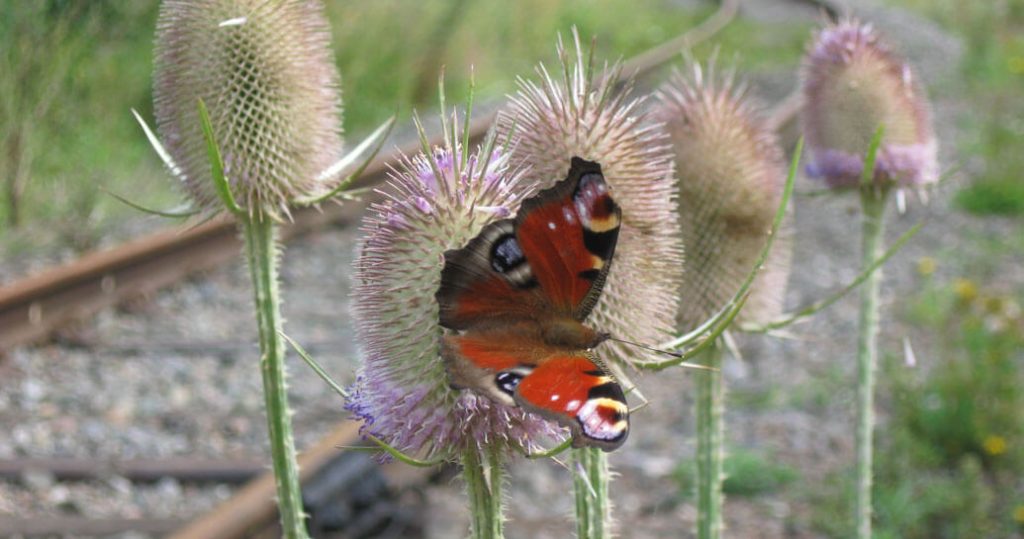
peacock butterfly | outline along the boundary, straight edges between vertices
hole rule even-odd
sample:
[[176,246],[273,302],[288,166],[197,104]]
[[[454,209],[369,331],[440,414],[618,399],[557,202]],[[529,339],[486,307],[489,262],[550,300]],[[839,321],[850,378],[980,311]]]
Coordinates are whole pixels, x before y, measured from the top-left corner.
[[453,388],[472,389],[502,403],[521,406],[572,429],[574,447],[593,446],[609,451],[621,446],[628,434],[628,409],[622,389],[591,350],[609,337],[583,324],[597,302],[610,267],[620,227],[621,210],[612,197],[599,165],[574,156],[566,179],[524,201],[516,217],[490,223],[463,248],[446,251],[437,298],[440,311],[440,325],[451,330],[442,337],[441,351]]

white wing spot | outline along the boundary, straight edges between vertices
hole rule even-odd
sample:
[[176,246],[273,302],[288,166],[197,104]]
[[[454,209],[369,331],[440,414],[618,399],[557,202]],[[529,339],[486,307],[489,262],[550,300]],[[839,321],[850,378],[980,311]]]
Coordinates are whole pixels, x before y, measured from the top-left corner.
[[549,221],[548,226],[549,229],[551,230],[555,230],[556,228],[556,223],[553,221]]

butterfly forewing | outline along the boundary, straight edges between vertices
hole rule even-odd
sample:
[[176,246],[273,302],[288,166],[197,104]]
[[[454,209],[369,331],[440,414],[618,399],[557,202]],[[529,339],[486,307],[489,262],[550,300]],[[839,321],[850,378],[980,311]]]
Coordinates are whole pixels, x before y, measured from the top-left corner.
[[489,224],[463,248],[446,252],[440,287],[436,295],[440,308],[440,324],[451,329],[466,329],[475,324],[529,317],[537,313],[566,315],[582,322],[596,302],[611,263],[619,230],[620,210],[612,198],[598,164],[574,158],[567,178],[524,202],[515,220],[502,220]]
[[573,157],[568,177],[551,188],[543,191],[525,202],[516,219],[516,235],[519,246],[530,266],[533,276],[556,311],[582,321],[595,305],[609,269],[617,240],[621,217],[621,211],[611,196],[598,164]]
[[515,225],[513,220],[507,219],[489,224],[462,249],[450,250],[445,253],[445,263],[441,276],[441,284],[436,296],[439,305],[440,323],[444,327],[461,330],[495,320],[526,318],[544,301],[537,296],[536,282],[530,282],[528,275],[531,269],[515,242]]

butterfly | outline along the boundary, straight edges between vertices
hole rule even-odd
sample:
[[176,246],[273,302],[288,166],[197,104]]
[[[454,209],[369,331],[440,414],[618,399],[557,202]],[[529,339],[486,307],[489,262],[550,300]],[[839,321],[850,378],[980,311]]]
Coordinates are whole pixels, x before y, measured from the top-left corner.
[[450,330],[442,336],[441,352],[453,389],[472,389],[500,403],[520,406],[571,429],[574,447],[591,446],[610,451],[620,446],[629,434],[628,409],[622,388],[591,350],[610,336],[583,324],[597,302],[611,265],[621,221],[621,210],[613,198],[598,164],[573,156],[567,177],[523,202],[516,217],[490,223],[462,248],[445,252],[440,286],[437,292],[441,326]]

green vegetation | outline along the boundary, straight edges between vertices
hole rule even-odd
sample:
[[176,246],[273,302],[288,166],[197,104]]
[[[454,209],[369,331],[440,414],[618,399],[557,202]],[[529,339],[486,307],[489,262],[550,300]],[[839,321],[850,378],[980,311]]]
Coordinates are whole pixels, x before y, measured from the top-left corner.
[[[1024,386],[1024,318],[1019,307],[1024,294],[1009,295],[984,288],[965,278],[948,283],[927,285],[907,306],[907,318],[940,336],[934,364],[908,369],[900,359],[889,356],[881,378],[885,395],[890,396],[888,421],[880,426],[875,474],[876,538],[909,538],[1012,537],[1024,526],[1024,496],[1019,479],[1024,476],[1024,421],[1020,420],[1024,402],[1020,387]],[[815,525],[832,536],[841,538],[848,528],[842,516],[849,512],[840,489],[820,487],[811,496],[816,513]],[[850,479],[835,474],[825,485],[843,483],[852,488]]]
[[[726,478],[723,483],[723,493],[728,496],[753,497],[777,492],[799,478],[798,472],[790,466],[774,463],[771,458],[751,450],[742,449],[727,453],[723,467]],[[674,476],[679,487],[681,498],[692,498],[695,482],[693,462],[684,461],[677,466]]]

